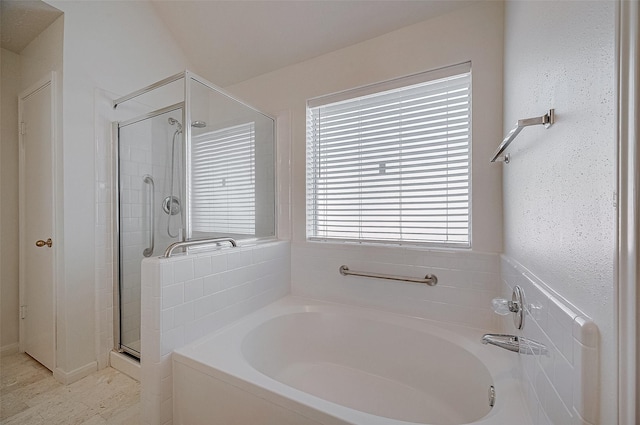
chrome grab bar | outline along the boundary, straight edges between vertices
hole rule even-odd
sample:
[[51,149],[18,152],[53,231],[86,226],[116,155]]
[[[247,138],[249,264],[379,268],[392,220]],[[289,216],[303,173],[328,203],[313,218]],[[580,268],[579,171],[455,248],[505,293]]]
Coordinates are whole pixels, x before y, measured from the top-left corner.
[[164,254],[164,258],[169,258],[172,254],[175,249],[186,247],[213,244],[217,244],[221,242],[229,242],[233,247],[237,247],[237,243],[233,238],[229,237],[223,237],[219,238],[213,238],[190,240],[180,242],[176,242],[168,246]]
[[154,237],[155,221],[154,216],[155,194],[155,188],[154,181],[151,175],[143,175],[143,182],[150,185],[150,201],[149,205],[150,227],[150,246],[144,249],[143,254],[144,257],[149,257],[153,255],[154,247]]
[[416,278],[383,274],[366,272],[352,271],[345,265],[342,265],[339,269],[340,274],[344,276],[352,275],[356,276],[365,277],[369,277],[383,279],[425,284],[429,286],[434,286],[437,284],[438,280],[436,276],[432,274],[428,274],[423,278]]

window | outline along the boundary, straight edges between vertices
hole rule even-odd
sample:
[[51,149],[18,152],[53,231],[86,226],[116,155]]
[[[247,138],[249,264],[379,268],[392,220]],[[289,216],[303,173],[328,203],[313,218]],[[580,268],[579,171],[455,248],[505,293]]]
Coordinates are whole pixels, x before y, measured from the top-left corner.
[[427,244],[470,247],[470,128],[471,69],[469,63],[314,99],[307,101],[307,238],[314,239]]
[[246,235],[255,235],[255,126],[252,122],[207,133],[194,137],[191,149],[191,200],[190,211],[193,232],[198,232]]

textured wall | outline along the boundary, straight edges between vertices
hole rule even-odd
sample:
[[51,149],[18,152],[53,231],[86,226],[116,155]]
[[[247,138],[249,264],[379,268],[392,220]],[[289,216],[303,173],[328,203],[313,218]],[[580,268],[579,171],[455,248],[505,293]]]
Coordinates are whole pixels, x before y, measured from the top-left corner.
[[512,162],[503,166],[505,253],[522,264],[563,297],[567,299],[594,320],[600,330],[602,341],[600,357],[601,393],[601,424],[615,424],[615,393],[614,266],[616,213],[613,202],[616,178],[615,100],[615,2],[529,2],[511,1],[506,4],[505,17],[504,124],[506,132],[517,119],[542,115],[550,108],[556,108],[557,123],[547,131],[541,126],[524,129],[510,149]]

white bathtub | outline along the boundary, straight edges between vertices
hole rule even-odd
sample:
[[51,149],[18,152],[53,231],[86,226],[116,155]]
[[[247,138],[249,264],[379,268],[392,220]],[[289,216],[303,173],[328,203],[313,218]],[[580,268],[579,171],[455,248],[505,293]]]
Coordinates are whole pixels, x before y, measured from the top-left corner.
[[[483,331],[422,320],[363,308],[322,302],[290,296],[282,299],[213,334],[174,352],[173,363],[174,423],[183,425],[214,424],[262,425],[345,424],[379,425],[422,424],[445,425],[472,424],[530,424],[514,373],[517,354],[480,344]],[[489,388],[495,387],[495,406],[489,407]]]

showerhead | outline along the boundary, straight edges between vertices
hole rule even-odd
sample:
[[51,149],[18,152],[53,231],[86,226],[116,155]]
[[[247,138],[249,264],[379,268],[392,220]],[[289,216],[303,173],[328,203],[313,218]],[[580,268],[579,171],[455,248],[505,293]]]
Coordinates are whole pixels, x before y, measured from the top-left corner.
[[[182,131],[182,126],[179,121],[175,119],[170,117],[169,119],[168,117],[168,123],[171,125],[176,125],[177,123],[177,127],[178,131]],[[202,128],[206,127],[206,122],[198,120],[192,122],[191,126],[195,128]]]
[[178,121],[175,119],[170,117],[169,119],[168,117],[168,123],[171,125],[176,125],[177,123],[177,130],[180,131],[182,130],[182,126],[179,121]]

